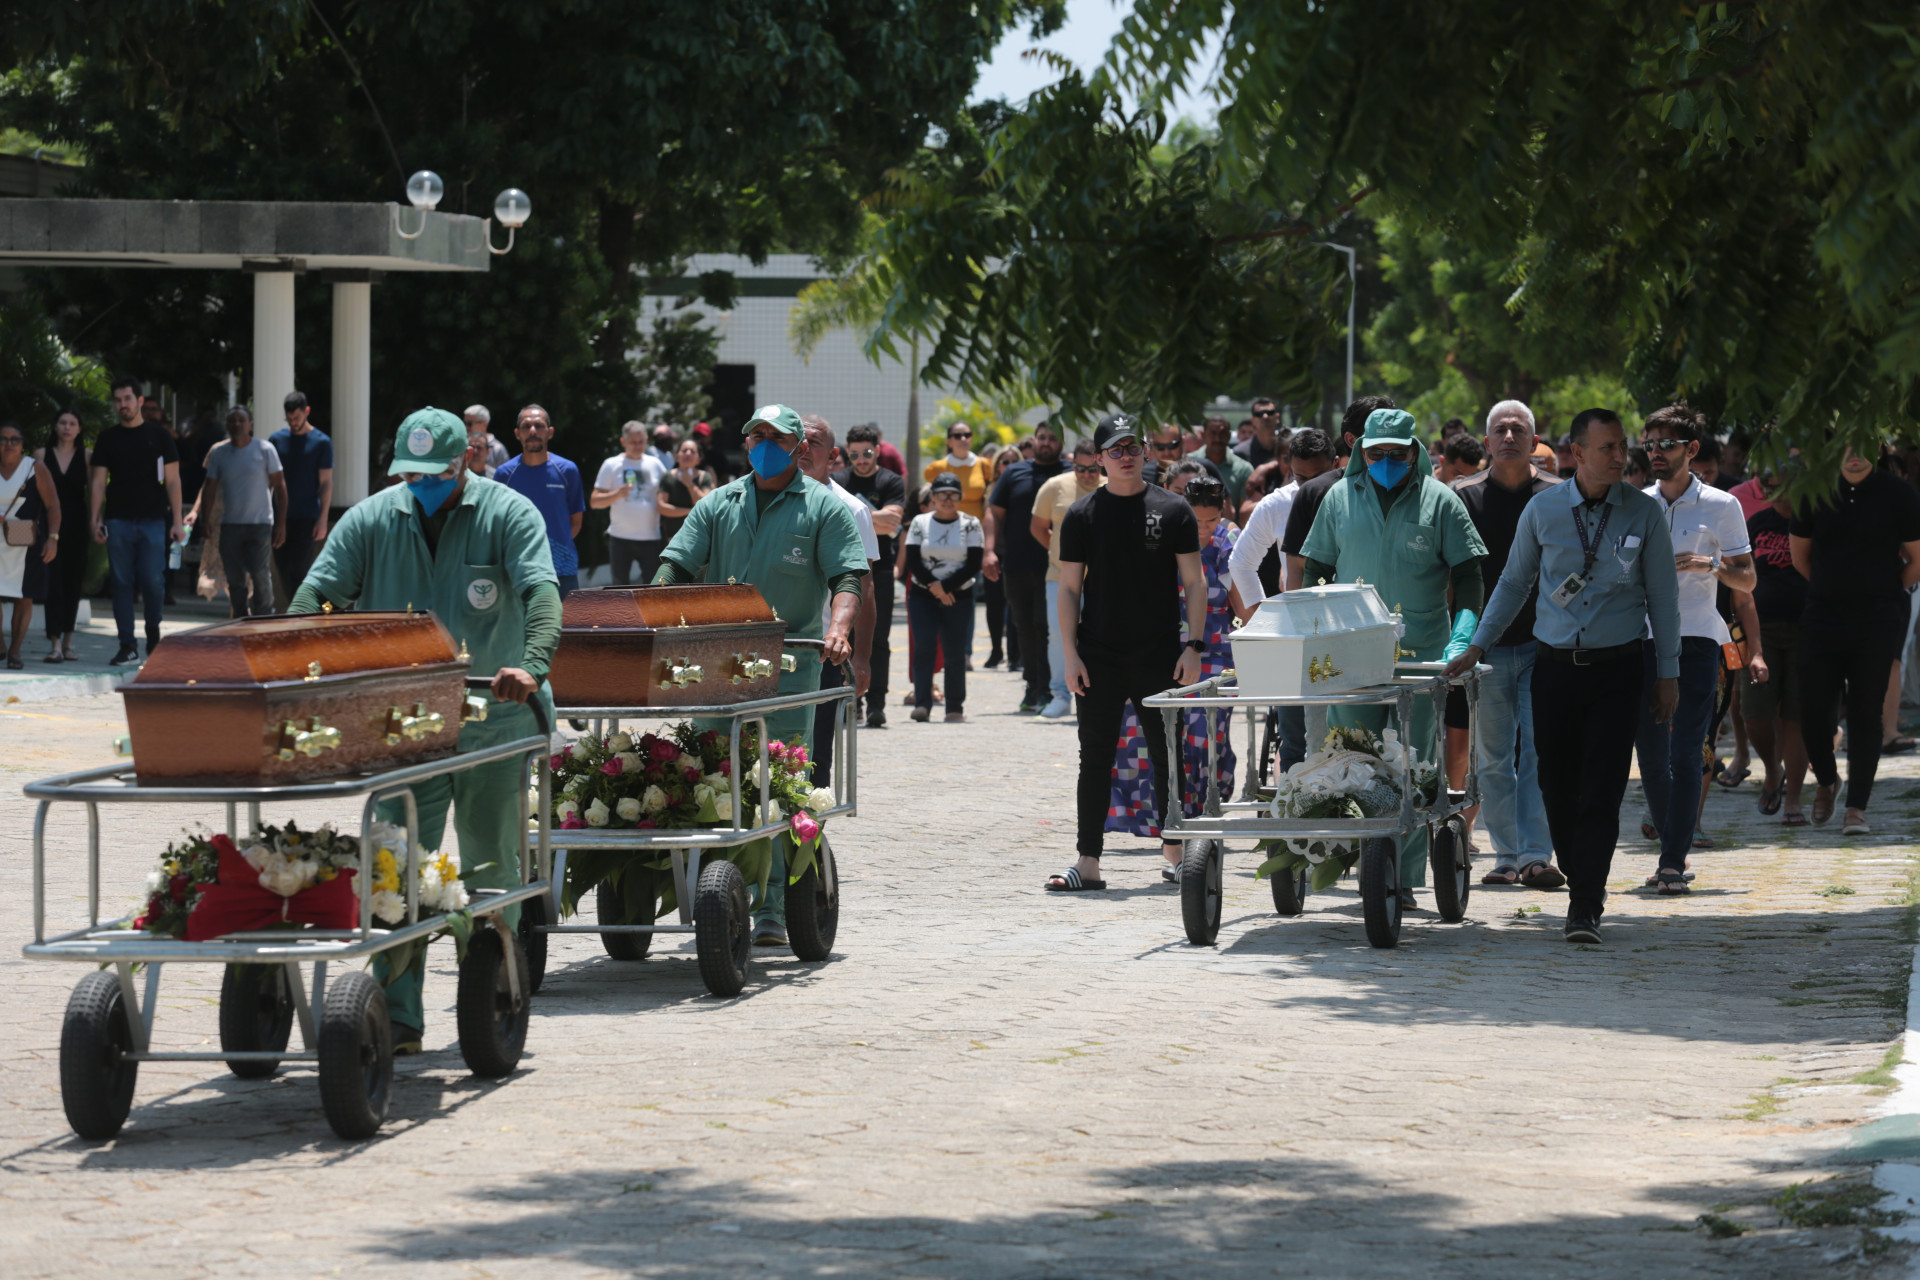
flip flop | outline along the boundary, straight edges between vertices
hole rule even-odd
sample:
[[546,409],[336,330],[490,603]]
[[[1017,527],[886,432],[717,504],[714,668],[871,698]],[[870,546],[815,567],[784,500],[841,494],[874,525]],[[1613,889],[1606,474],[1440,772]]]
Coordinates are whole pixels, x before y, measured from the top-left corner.
[[1784,795],[1784,778],[1782,783],[1770,790],[1763,789],[1759,805],[1759,812],[1764,815],[1771,816],[1780,810]]
[[[1076,867],[1069,867],[1063,872],[1049,878],[1044,887],[1051,892],[1073,892],[1103,890],[1107,887],[1105,880],[1084,880]],[[1056,884],[1056,880],[1062,883]]]
[[1673,871],[1669,869],[1661,869],[1656,875],[1653,882],[1660,896],[1672,896],[1683,895],[1691,892],[1691,887],[1683,873]]
[[1882,744],[1881,752],[1882,756],[1904,754],[1915,749],[1916,745],[1920,745],[1913,737],[1905,736],[1898,736]]
[[1513,867],[1495,867],[1484,875],[1481,881],[1483,885],[1499,886],[1512,885],[1518,882],[1520,878],[1519,874]]
[[1566,883],[1564,874],[1546,861],[1535,861],[1521,872],[1519,882],[1528,888],[1546,890],[1559,888]]
[[1729,789],[1737,788],[1741,783],[1751,775],[1751,767],[1743,767],[1737,770],[1727,770],[1715,779],[1717,785]]
[[1804,827],[1809,825],[1807,817],[1804,813],[1794,813],[1783,816],[1781,825],[1788,827]]

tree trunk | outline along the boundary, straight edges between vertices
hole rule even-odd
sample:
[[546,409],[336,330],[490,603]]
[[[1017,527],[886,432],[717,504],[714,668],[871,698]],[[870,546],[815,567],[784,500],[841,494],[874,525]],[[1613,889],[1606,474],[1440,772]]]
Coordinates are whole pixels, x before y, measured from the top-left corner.
[[596,342],[596,354],[603,365],[615,367],[623,363],[634,344],[637,284],[632,271],[638,205],[632,201],[619,201],[603,195],[596,198],[598,248],[609,277],[609,297],[608,320]]
[[[910,342],[909,365],[909,393],[907,409],[906,437],[902,449],[907,474],[906,479],[909,496],[920,483],[921,470],[919,433],[920,429],[918,340],[916,336]],[[908,520],[915,514],[909,501]]]

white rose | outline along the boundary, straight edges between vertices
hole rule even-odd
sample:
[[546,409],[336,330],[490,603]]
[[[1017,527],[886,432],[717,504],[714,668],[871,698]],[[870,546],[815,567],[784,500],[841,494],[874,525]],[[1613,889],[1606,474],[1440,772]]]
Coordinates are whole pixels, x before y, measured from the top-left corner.
[[651,812],[659,812],[668,806],[668,797],[664,790],[656,785],[650,785],[644,794],[643,801],[645,808]]
[[631,735],[623,731],[617,731],[607,737],[606,744],[611,753],[630,752],[634,744]]
[[621,819],[630,822],[637,821],[641,815],[642,809],[640,801],[632,797],[623,797],[616,804],[615,811]]
[[629,750],[616,753],[615,758],[621,761],[624,773],[638,773],[643,767],[643,761],[638,754]]
[[573,799],[563,800],[559,806],[558,811],[560,818],[564,821],[578,816],[580,811],[578,805]]
[[831,790],[823,787],[817,787],[810,790],[807,799],[807,808],[815,813],[830,809],[835,806],[835,798]]
[[266,844],[255,843],[242,851],[243,856],[254,869],[261,870],[275,854]]
[[724,793],[717,794],[714,798],[714,805],[717,819],[721,821],[731,821],[733,816],[733,803],[730,794]]
[[702,776],[701,782],[716,791],[724,793],[729,791],[730,784],[727,776],[716,772]]
[[157,869],[150,872],[146,880],[146,894],[150,897],[159,893],[166,888],[169,882],[169,877],[162,871]]
[[589,826],[598,827],[605,827],[609,820],[610,812],[602,800],[595,799],[585,812],[584,817]]

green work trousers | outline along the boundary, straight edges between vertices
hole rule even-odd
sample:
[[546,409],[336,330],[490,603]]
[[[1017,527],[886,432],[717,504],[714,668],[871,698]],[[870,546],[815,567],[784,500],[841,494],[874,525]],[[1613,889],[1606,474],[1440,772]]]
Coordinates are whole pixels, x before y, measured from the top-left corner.
[[[1418,754],[1421,759],[1439,765],[1442,788],[1446,785],[1443,753],[1434,741],[1436,721],[1431,697],[1415,697],[1410,725],[1398,725],[1398,712],[1389,706],[1337,707],[1328,710],[1328,725],[1365,728],[1379,735],[1385,728],[1395,728],[1403,745]],[[1425,828],[1420,827],[1406,837],[1400,849],[1400,883],[1402,887],[1414,888],[1426,885],[1428,840]],[[1439,658],[1437,652],[1432,660],[1423,656],[1411,660],[1430,661]],[[1309,750],[1319,750],[1319,744],[1308,743]]]

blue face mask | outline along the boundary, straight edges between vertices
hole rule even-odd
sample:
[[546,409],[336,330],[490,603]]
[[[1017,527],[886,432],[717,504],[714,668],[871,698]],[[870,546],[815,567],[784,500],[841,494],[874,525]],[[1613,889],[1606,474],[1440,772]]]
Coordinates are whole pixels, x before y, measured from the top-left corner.
[[448,497],[458,485],[458,480],[450,474],[411,479],[405,482],[424,512],[429,516],[438,512]]
[[749,464],[760,477],[772,479],[784,474],[792,463],[793,455],[772,440],[762,440],[751,448],[748,454]]
[[1368,472],[1382,488],[1391,490],[1406,476],[1411,467],[1408,462],[1391,459],[1382,459],[1368,464]]

